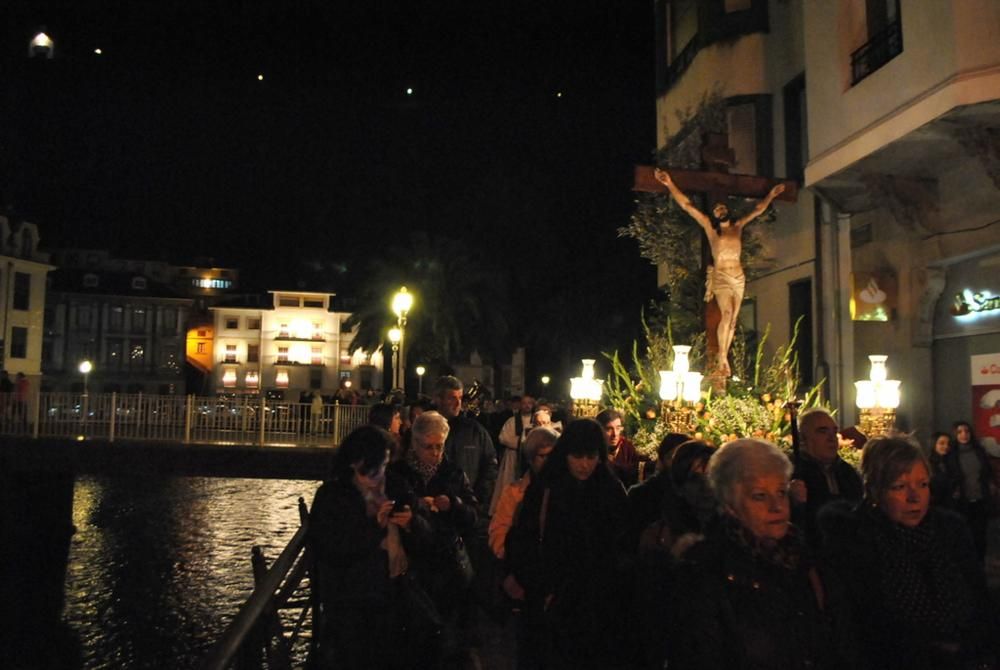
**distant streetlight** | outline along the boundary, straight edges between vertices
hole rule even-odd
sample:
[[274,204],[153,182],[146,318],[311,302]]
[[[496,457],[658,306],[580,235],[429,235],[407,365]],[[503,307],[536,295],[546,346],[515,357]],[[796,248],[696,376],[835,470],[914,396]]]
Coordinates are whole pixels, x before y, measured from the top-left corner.
[[84,360],[80,362],[78,367],[79,371],[83,376],[83,395],[86,396],[88,392],[88,377],[93,368],[92,362],[88,360]]
[[394,384],[394,388],[398,388],[403,391],[405,398],[405,329],[407,321],[407,315],[413,304],[413,295],[407,291],[406,287],[402,286],[398,292],[393,296],[392,303],[392,309],[397,317],[397,327],[399,330],[399,363],[398,384]]
[[399,368],[398,363],[400,343],[402,339],[402,332],[400,328],[395,327],[389,330],[388,335],[390,341],[392,345],[392,389],[399,388]]
[[418,395],[422,395],[422,382],[423,376],[426,372],[426,368],[422,365],[418,365],[415,369],[416,373],[418,376]]
[[543,386],[547,388],[548,384],[550,383],[551,379],[549,375],[543,375],[541,378],[541,383],[542,381]]
[[29,57],[42,57],[48,59],[54,58],[54,41],[44,32],[40,32],[32,38],[29,44]]

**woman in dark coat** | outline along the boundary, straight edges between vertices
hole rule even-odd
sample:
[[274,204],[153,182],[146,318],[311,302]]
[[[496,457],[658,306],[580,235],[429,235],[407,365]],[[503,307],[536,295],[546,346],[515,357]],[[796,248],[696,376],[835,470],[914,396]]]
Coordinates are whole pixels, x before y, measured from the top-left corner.
[[402,459],[389,464],[390,488],[398,500],[412,501],[414,517],[420,526],[429,528],[429,540],[411,553],[410,567],[432,599],[445,622],[445,655],[454,655],[461,652],[462,643],[456,639],[458,628],[468,617],[461,614],[468,603],[468,591],[472,578],[472,569],[462,536],[476,525],[478,501],[464,472],[445,457],[443,448],[449,432],[448,421],[439,412],[429,411],[421,414],[414,422],[411,431],[411,445]]
[[995,639],[1000,627],[989,602],[985,578],[967,527],[955,513],[930,505],[930,480],[927,459],[919,447],[899,438],[881,438],[869,441],[864,450],[861,465],[866,495],[860,504],[838,503],[823,510],[819,520],[824,539],[823,570],[828,579],[830,603],[843,603],[844,621],[852,625],[859,652],[851,666],[876,670],[956,670],[970,668],[994,669],[997,660]]
[[669,649],[670,669],[785,670],[808,668],[846,668],[833,637],[833,629],[823,608],[822,590],[816,570],[805,551],[799,532],[789,524],[790,510],[787,491],[793,465],[776,446],[763,441],[744,439],[725,444],[710,458],[707,475],[723,511],[718,520],[708,529],[705,540],[692,546],[683,556],[677,570],[671,602],[673,632]]
[[976,438],[971,425],[963,420],[953,423],[953,439],[949,453],[944,458],[945,466],[953,480],[958,486],[959,495],[956,501],[956,509],[966,520],[972,533],[973,540],[981,561],[985,556],[987,545],[987,531],[993,492],[992,470],[986,451]]
[[518,667],[573,668],[613,668],[628,650],[623,648],[621,631],[631,579],[622,549],[627,501],[624,488],[608,466],[605,436],[600,425],[592,419],[577,419],[568,424],[541,472],[529,486],[516,523],[508,535],[506,546],[509,567],[525,591],[526,628],[537,634],[521,641]]
[[314,557],[313,588],[317,588],[320,612],[316,619],[317,656],[312,660],[315,666],[345,668],[401,667],[394,638],[399,621],[394,615],[398,582],[407,571],[407,556],[401,540],[414,527],[412,511],[406,505],[394,511],[394,502],[385,495],[385,474],[393,439],[387,432],[372,426],[365,426],[354,431],[346,438],[336,454],[332,476],[318,490],[310,513],[309,541]]

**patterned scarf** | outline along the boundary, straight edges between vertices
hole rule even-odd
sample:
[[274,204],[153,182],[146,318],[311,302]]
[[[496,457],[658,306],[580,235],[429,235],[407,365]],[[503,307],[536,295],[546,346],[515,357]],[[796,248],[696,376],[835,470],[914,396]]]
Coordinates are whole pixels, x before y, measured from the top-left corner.
[[942,546],[926,519],[918,527],[910,528],[891,522],[876,508],[868,507],[875,532],[875,547],[881,566],[881,586],[884,596],[883,601],[886,609],[915,632],[920,630],[940,636],[955,636],[971,615],[973,608],[972,598],[967,586],[958,574],[958,566],[949,565],[947,558],[950,552]]
[[425,486],[436,473],[440,464],[428,465],[420,461],[412,449],[407,452],[406,457],[407,462],[420,476]]
[[728,515],[723,515],[723,521],[726,534],[737,546],[742,547],[755,560],[793,570],[797,568],[802,560],[803,545],[797,529],[793,526],[789,526],[788,533],[779,541],[759,540],[736,519]]

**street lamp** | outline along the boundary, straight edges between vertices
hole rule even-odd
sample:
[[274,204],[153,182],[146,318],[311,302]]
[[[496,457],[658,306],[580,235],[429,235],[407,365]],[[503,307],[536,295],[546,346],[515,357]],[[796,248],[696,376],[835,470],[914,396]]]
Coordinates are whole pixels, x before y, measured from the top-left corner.
[[78,370],[83,376],[83,395],[87,397],[88,391],[88,377],[93,368],[92,362],[88,360],[84,360],[79,363]]
[[690,371],[689,354],[691,347],[686,345],[673,345],[674,355],[673,370],[659,371],[660,381],[659,393],[661,400],[661,421],[668,427],[669,431],[684,434],[693,434],[695,426],[695,417],[692,405],[700,400],[703,375],[697,372]]
[[887,379],[886,355],[869,355],[871,366],[869,380],[855,381],[856,393],[856,406],[860,409],[859,429],[867,438],[887,434],[895,422],[895,411],[900,403],[900,381]]
[[402,338],[402,332],[400,328],[394,327],[388,331],[388,336],[392,346],[392,390],[399,388],[399,369],[398,362],[400,345]]
[[593,417],[597,415],[599,407],[599,402],[602,396],[602,388],[603,380],[594,379],[594,359],[582,359],[582,368],[581,377],[571,378],[570,396],[573,402],[573,414],[577,417]]
[[426,370],[425,366],[419,364],[415,369],[415,371],[418,376],[418,395],[422,395],[422,380]]
[[541,382],[546,389],[551,380],[550,376],[548,375],[543,375],[540,379]]
[[392,302],[392,309],[397,317],[397,327],[399,330],[399,364],[398,383],[393,386],[402,390],[405,398],[405,331],[407,315],[413,304],[413,296],[407,290],[404,285],[393,297]]

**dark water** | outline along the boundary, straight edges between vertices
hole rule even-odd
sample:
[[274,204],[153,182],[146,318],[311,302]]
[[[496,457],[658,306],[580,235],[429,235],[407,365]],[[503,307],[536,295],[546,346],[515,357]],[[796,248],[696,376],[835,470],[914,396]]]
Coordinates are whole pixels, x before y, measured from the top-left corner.
[[252,545],[261,545],[268,560],[273,562],[299,526],[297,500],[300,495],[311,505],[318,481],[159,477],[131,478],[81,478],[75,486],[74,523],[78,530],[72,541],[66,584],[65,619],[80,637],[85,668],[196,668],[214,642],[253,589],[250,555]]

